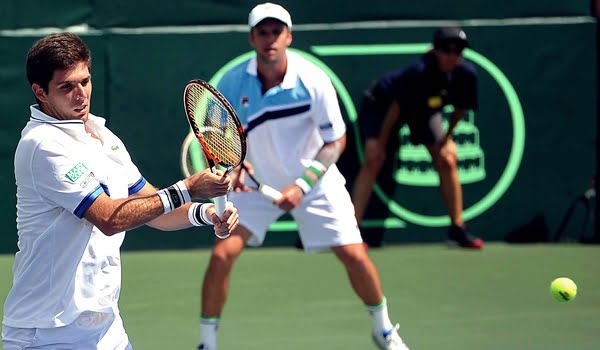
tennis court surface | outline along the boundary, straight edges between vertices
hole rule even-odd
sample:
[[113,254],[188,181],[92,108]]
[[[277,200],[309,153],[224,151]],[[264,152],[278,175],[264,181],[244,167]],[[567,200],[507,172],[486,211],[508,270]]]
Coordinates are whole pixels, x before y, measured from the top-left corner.
[[[487,245],[482,252],[474,252],[448,249],[442,245],[400,245],[369,250],[380,271],[392,319],[401,323],[400,334],[413,349],[437,350],[474,349],[496,350],[517,349],[600,349],[600,246],[570,245],[508,245],[497,243]],[[374,349],[370,339],[370,318],[351,290],[341,266],[331,254],[308,255],[292,248],[260,248],[246,250],[234,268],[231,292],[219,333],[219,349]],[[210,250],[183,251],[129,252],[123,254],[123,288],[121,296],[121,308],[126,327],[135,349],[195,349],[198,339],[199,290]],[[578,284],[579,294],[573,302],[559,304],[549,295],[549,282],[558,276],[568,276]],[[12,255],[1,255],[0,260],[0,297],[3,304],[11,282]]]

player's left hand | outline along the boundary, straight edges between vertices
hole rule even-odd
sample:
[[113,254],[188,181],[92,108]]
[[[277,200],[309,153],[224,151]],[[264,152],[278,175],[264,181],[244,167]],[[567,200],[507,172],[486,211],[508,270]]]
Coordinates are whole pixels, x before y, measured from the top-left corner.
[[304,197],[304,194],[299,186],[295,184],[292,184],[281,191],[282,196],[277,200],[273,203],[278,206],[278,207],[286,212],[288,212],[300,205]]
[[237,208],[234,207],[231,202],[228,202],[223,216],[219,218],[216,212],[214,205],[208,207],[207,210],[208,217],[210,218],[214,226],[214,230],[216,235],[221,237],[225,237],[230,235],[239,223],[239,216]]

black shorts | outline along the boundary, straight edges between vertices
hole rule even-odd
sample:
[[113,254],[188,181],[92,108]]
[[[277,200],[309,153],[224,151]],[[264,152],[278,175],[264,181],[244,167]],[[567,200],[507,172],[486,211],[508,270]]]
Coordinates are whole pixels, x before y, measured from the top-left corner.
[[410,139],[411,143],[416,144],[433,145],[439,143],[445,135],[445,132],[443,128],[443,119],[442,112],[438,111],[430,115],[422,115],[417,117],[407,118],[402,121],[409,126],[410,132]]
[[[441,111],[432,111],[431,114],[425,113],[403,113],[401,105],[401,109],[400,122],[395,127],[399,129],[406,123],[410,130],[410,141],[414,144],[423,144],[427,145],[439,143],[445,135],[443,127],[443,119]],[[385,98],[378,97],[369,90],[364,94],[358,119],[359,123],[359,128],[363,139],[374,138],[378,138],[380,134],[381,128],[388,110],[392,102]]]
[[363,139],[364,140],[371,138],[379,138],[380,130],[382,125],[390,103],[381,100],[381,98],[377,99],[374,95],[371,90],[368,90],[364,93],[358,118],[360,132]]

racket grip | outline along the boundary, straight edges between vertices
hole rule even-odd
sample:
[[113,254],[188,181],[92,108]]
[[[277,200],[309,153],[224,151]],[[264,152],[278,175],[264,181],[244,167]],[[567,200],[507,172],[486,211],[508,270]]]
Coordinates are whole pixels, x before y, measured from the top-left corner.
[[220,219],[223,215],[226,208],[227,199],[227,195],[225,195],[214,198],[215,208],[216,212]]
[[270,198],[274,201],[278,200],[283,195],[279,191],[267,185],[262,185],[260,186],[259,191],[265,196]]
[[[217,214],[221,219],[227,206],[227,195],[226,195],[214,198],[215,209]],[[225,239],[227,238],[231,235],[228,233],[221,235],[216,233],[216,230],[215,232],[215,236],[220,239]]]

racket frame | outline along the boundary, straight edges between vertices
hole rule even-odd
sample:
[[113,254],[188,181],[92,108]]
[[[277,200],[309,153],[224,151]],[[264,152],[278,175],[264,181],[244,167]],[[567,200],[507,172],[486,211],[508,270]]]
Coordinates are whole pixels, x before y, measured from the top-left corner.
[[[210,168],[213,173],[217,173],[217,164],[225,169],[223,176],[225,176],[235,168],[241,164],[245,158],[247,147],[245,133],[242,125],[234,109],[228,100],[214,87],[207,82],[199,79],[195,79],[188,82],[185,87],[183,96],[184,108],[188,122],[201,147]],[[206,90],[216,98],[229,115],[228,116],[232,120],[236,127],[240,138],[240,147],[241,145],[240,158],[237,164],[223,164],[221,160],[213,153],[200,131],[200,127],[196,123],[194,116],[194,111],[189,108],[188,103],[188,92],[191,86],[197,85]],[[227,205],[227,194],[219,197],[214,198],[215,205],[218,216],[222,217]],[[215,233],[217,237],[222,239],[226,238],[230,235],[221,236]]]

